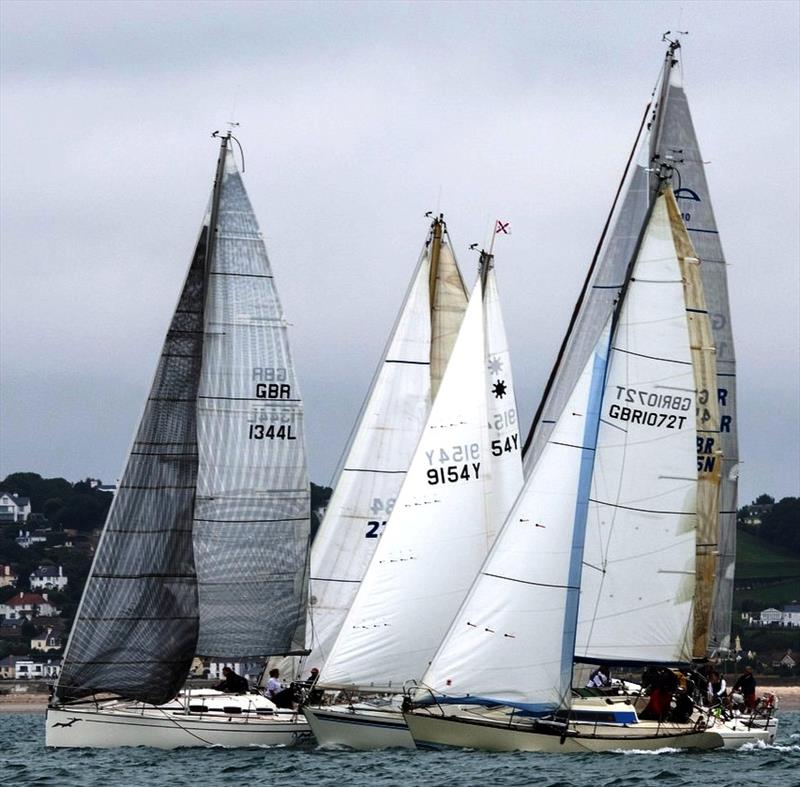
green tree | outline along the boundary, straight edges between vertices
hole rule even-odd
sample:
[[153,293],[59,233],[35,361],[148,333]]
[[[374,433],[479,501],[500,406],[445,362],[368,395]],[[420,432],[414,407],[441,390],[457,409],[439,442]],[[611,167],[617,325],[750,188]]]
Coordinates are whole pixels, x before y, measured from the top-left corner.
[[760,534],[765,540],[800,554],[800,498],[787,497],[774,504],[771,511],[765,516],[760,529]]

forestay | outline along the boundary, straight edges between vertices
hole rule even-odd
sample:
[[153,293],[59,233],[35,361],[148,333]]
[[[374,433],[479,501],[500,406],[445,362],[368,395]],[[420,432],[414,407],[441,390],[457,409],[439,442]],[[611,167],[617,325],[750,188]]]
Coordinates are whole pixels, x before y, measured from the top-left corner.
[[[446,232],[437,231],[441,221],[436,220],[420,257],[388,343],[363,406],[322,523],[312,546],[309,615],[306,637],[309,664],[321,665],[329,654],[389,518],[430,410],[431,357],[449,358],[454,339],[450,324],[457,318],[459,325],[468,301]],[[432,276],[433,266],[441,272]],[[446,294],[436,295],[444,287]],[[439,249],[434,260],[433,248]]]
[[193,537],[201,624],[197,652],[205,656],[256,656],[288,652],[297,625],[304,619],[310,508],[302,403],[288,342],[287,327],[258,224],[229,149],[222,179],[215,247],[208,274],[203,369],[198,397],[198,440],[200,449]]
[[696,443],[696,395],[682,274],[675,247],[667,204],[674,197],[667,189],[656,202],[635,263],[612,339],[598,437],[586,533],[576,657],[595,661],[630,662],[687,662],[692,657],[692,613],[694,597],[697,468]]
[[328,685],[349,685],[399,688],[407,679],[420,678],[489,547],[494,533],[489,517],[486,493],[490,470],[486,393],[487,384],[483,302],[479,281],[474,290],[439,391],[386,528],[331,653],[322,670],[320,681]]

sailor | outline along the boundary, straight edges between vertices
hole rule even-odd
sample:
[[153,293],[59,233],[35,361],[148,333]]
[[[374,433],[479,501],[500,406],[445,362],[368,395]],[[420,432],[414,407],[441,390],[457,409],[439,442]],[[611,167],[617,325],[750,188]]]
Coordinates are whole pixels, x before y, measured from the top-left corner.
[[755,708],[756,704],[756,683],[751,666],[746,666],[743,672],[736,681],[733,687],[733,691],[739,691],[744,697],[746,707],[751,710]]
[[243,677],[238,675],[229,667],[225,666],[222,671],[223,675],[223,680],[213,687],[215,690],[230,694],[243,694],[247,693],[249,686],[248,681]]
[[726,680],[716,671],[712,671],[710,675],[707,692],[709,705],[714,706],[721,704],[725,704],[727,693]]
[[282,690],[282,686],[279,677],[280,674],[278,668],[274,668],[269,671],[269,678],[266,685],[265,696],[274,702],[276,697]]
[[305,696],[305,702],[308,704],[320,704],[323,697],[323,691],[319,689],[315,688],[317,682],[319,678],[319,669],[316,667],[311,668],[308,678],[302,685]]
[[608,665],[602,664],[597,669],[592,672],[586,685],[587,688],[595,688],[599,689],[609,687],[611,682],[610,675],[610,669]]

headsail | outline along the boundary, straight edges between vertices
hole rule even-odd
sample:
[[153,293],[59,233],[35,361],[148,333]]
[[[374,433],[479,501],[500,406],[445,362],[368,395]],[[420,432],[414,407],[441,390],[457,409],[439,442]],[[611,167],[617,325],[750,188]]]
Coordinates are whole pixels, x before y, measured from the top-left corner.
[[468,301],[443,221],[438,217],[433,223],[390,338],[357,423],[324,518],[312,547],[309,616],[306,638],[310,664],[321,665],[330,652],[394,506],[413,453],[430,410],[434,357],[440,366],[449,358],[454,340],[452,324],[457,332]]
[[425,703],[429,690],[438,700],[462,704],[502,704],[519,707],[530,713],[549,713],[564,705],[570,693],[584,531],[601,395],[605,376],[608,341],[608,327],[585,367],[537,463],[503,525],[493,547],[426,672],[416,699]]
[[208,224],[202,229],[193,260],[167,334],[143,414],[101,537],[66,649],[55,698],[66,702],[98,692],[109,692],[130,698],[157,704],[172,698],[183,684],[196,650],[198,631],[198,612],[192,531],[198,459],[196,428],[196,403],[202,364],[206,245]]
[[654,205],[623,300],[612,340],[596,450],[584,554],[576,658],[602,662],[690,662],[693,645],[692,617],[694,604],[698,474],[697,469],[696,385],[683,278],[670,214],[676,214],[672,192],[667,188]]

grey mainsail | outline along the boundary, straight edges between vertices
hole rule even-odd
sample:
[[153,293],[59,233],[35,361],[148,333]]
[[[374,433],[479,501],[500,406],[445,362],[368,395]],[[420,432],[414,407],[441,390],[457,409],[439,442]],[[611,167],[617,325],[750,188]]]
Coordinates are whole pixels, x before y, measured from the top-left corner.
[[205,656],[258,656],[289,652],[294,631],[304,618],[309,534],[310,494],[305,455],[303,409],[288,342],[286,324],[263,241],[230,149],[222,176],[215,247],[209,271],[203,367],[198,396],[199,467],[193,536],[198,585],[200,628],[197,652]]
[[[574,313],[573,317],[525,445],[525,471],[529,474],[546,445],[553,428],[617,300],[638,232],[662,176],[671,173],[672,185],[683,218],[700,259],[702,280],[717,350],[717,374],[720,417],[721,451],[723,457],[718,542],[697,546],[718,553],[712,617],[707,650],[729,647],[729,638],[735,552],[736,498],[738,456],[735,409],[735,362],[731,329],[725,263],[713,214],[703,165],[684,91],[680,83],[679,43],[669,45],[654,104],[645,111],[646,125],[641,126],[609,223],[610,230],[601,244]],[[698,447],[698,462],[718,461],[720,446],[704,444]]]
[[[680,68],[676,65],[671,68],[660,146],[661,156],[671,161],[678,175],[673,186],[682,217],[698,256],[703,261],[700,270],[716,348],[717,390],[720,418],[719,426],[722,457],[720,519],[716,580],[708,648],[710,652],[730,648],[731,614],[735,566],[738,471],[738,450],[736,404],[736,370],[733,337],[731,326],[726,264],[713,211],[703,162],[694,129],[686,95],[680,81]],[[707,445],[698,454],[698,459],[712,456],[721,447]]]
[[288,346],[285,323],[261,236],[233,157],[228,136],[223,137],[211,203],[179,302],[167,333],[152,388],[101,538],[66,651],[55,699],[63,703],[103,691],[158,705],[173,697],[184,682],[194,654],[233,657],[286,653],[304,613],[309,533],[309,492],[303,435],[302,406]]

